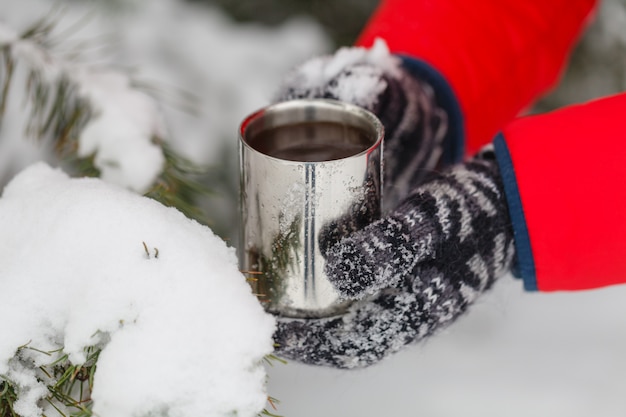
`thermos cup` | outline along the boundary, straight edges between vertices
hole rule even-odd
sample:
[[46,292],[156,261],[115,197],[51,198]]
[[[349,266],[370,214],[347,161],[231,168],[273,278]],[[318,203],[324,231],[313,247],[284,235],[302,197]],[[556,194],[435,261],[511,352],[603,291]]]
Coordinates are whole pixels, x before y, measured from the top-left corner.
[[240,268],[249,278],[256,294],[269,312],[290,317],[324,317],[341,313],[348,303],[342,301],[324,273],[324,245],[332,249],[331,235],[332,225],[354,222],[356,218],[372,221],[381,215],[383,126],[375,115],[357,106],[337,101],[321,99],[304,99],[281,102],[262,109],[245,118],[239,128],[240,170],[240,202],[241,216],[239,250]]

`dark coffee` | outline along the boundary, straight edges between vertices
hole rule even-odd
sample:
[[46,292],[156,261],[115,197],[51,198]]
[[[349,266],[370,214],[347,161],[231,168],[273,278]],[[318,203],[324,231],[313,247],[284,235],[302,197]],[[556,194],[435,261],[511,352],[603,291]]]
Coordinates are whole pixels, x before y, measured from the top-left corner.
[[364,130],[350,125],[332,122],[303,122],[294,124],[275,127],[263,130],[248,138],[247,141],[250,146],[260,152],[273,157],[286,160],[306,162],[316,162],[329,161],[344,158],[361,153],[367,149],[375,142],[375,138],[368,136]]

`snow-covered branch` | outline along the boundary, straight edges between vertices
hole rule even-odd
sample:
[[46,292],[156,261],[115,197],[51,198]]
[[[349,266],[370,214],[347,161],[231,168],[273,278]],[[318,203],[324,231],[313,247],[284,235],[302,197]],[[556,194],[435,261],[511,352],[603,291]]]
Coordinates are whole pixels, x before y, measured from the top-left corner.
[[[33,119],[42,123],[34,129],[40,134],[51,133],[56,140],[62,140],[69,134],[65,130],[76,127],[77,142],[75,151],[80,158],[91,158],[102,179],[128,188],[140,193],[148,191],[163,171],[165,160],[162,150],[157,141],[166,137],[164,121],[156,103],[150,96],[133,87],[129,75],[120,71],[92,66],[58,56],[42,42],[53,29],[50,25],[41,23],[20,36],[0,22],[0,47],[4,52],[6,61],[14,61],[25,65],[30,73],[29,82],[34,112]],[[11,73],[6,72],[3,84],[8,87]],[[79,103],[74,106],[75,112],[67,111],[71,103]],[[79,124],[74,115],[80,116],[83,120]],[[57,122],[56,129],[49,128]]]
[[0,379],[18,393],[13,410],[23,417],[53,416],[69,407],[50,394],[62,375],[51,371],[62,357],[77,368],[75,379],[83,365],[90,366],[89,349],[97,349],[99,355],[91,395],[83,405],[101,417],[162,416],[256,416],[266,403],[264,357],[272,352],[273,318],[264,312],[237,267],[234,251],[208,229],[175,210],[121,188],[93,178],[72,179],[40,162],[18,175],[5,189],[0,202],[0,273],[2,285],[0,297]]

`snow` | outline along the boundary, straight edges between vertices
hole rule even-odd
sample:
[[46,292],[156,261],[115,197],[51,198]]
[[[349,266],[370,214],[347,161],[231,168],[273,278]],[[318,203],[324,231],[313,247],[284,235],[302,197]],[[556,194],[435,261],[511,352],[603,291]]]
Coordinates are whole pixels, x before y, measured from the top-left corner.
[[91,118],[80,135],[77,156],[88,157],[94,154],[94,166],[101,171],[100,178],[105,181],[127,187],[140,193],[146,192],[162,171],[165,161],[161,148],[154,141],[166,137],[164,122],[154,100],[144,93],[131,87],[129,78],[121,72],[83,72],[79,80],[82,95],[88,98],[97,116]]
[[265,374],[261,359],[272,351],[273,318],[264,312],[238,268],[234,251],[208,229],[185,217],[178,211],[97,179],[72,179],[43,163],[38,163],[18,175],[5,189],[0,200],[0,262],[0,317],[0,374],[19,385],[23,394],[15,407],[22,417],[34,417],[42,414],[36,401],[48,392],[36,379],[37,367],[57,358],[27,349],[18,360],[14,357],[17,348],[25,345],[47,352],[62,348],[74,364],[84,364],[86,346],[102,347],[94,382],[94,414],[104,417],[123,417],[157,415],[164,409],[172,416],[255,416],[266,403]]
[[5,45],[10,43],[13,42],[18,39],[18,34],[10,28],[0,25],[0,45]]
[[[297,86],[298,90],[293,95],[300,97],[310,96],[315,97],[323,96],[326,91],[321,91],[322,88],[327,89],[330,94],[340,100],[357,104],[368,109],[372,109],[387,85],[385,80],[380,76],[383,72],[390,76],[400,76],[398,66],[400,61],[391,55],[384,39],[376,39],[371,48],[357,47],[343,47],[330,56],[322,56],[316,59],[311,59],[286,76],[283,82],[283,87],[279,90],[278,97],[285,97],[284,88],[291,89]],[[328,87],[332,79],[337,79],[337,82]]]
[[[361,64],[373,64],[379,66],[388,66],[387,61],[390,56],[389,50],[385,40],[378,38],[374,43],[373,48],[355,47],[344,47],[339,49],[324,60],[312,60],[306,63],[300,68],[302,79],[303,87],[325,84],[332,79],[338,76],[345,68]],[[388,67],[393,69],[393,66]]]
[[360,64],[370,64],[378,66],[388,66],[388,68],[393,70],[395,67],[387,63],[390,56],[389,48],[383,39],[377,38],[371,48],[357,47],[348,47],[340,48],[332,57],[324,69],[324,77],[328,79],[332,78],[339,74],[344,68]]

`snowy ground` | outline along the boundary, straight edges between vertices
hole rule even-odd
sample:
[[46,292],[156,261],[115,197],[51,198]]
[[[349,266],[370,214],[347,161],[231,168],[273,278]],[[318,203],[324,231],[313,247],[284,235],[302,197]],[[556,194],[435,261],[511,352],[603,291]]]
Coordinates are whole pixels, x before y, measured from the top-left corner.
[[590,416],[617,417],[626,415],[626,359],[623,353],[626,347],[626,286],[614,287],[592,292],[564,294],[523,294],[521,283],[507,276],[463,318],[445,331],[425,343],[411,347],[376,366],[362,370],[347,372],[304,366],[292,363],[270,369],[270,393],[283,401],[278,411],[285,416],[309,417],[326,415],[372,417],[385,415],[443,417],[455,416],[474,417],[586,417]]
[[[426,343],[412,347],[372,368],[349,372],[303,366],[293,363],[270,367],[269,393],[282,401],[278,413],[287,417],[328,416],[393,416],[537,417],[623,417],[626,413],[626,286],[573,294],[524,294],[518,281],[505,277],[460,321]],[[141,69],[140,74],[151,80],[194,91],[201,97],[200,118],[195,119],[172,110],[168,114],[169,128],[180,140],[178,147],[202,162],[218,161],[225,153],[219,150],[226,137],[234,140],[237,123],[244,114],[266,103],[285,71],[296,62],[323,51],[327,44],[319,30],[309,23],[296,23],[272,30],[252,26],[236,27],[216,11],[178,7],[169,2],[154,2],[160,4],[120,19],[113,31],[125,41],[116,43],[113,55],[127,66]],[[0,182],[7,167],[13,169],[41,157],[27,141],[9,142],[7,132],[19,132],[6,121],[0,139]],[[0,4],[0,19],[18,22],[30,22],[35,10],[46,10],[44,1],[3,0]],[[619,23],[624,14],[613,13]],[[586,90],[595,82],[587,79]],[[141,3],[129,2],[131,9]]]

